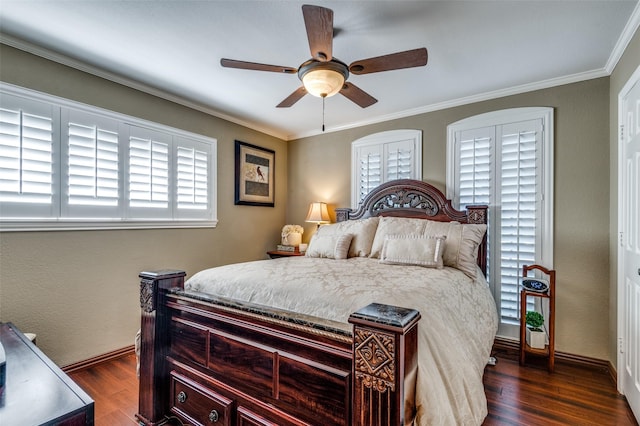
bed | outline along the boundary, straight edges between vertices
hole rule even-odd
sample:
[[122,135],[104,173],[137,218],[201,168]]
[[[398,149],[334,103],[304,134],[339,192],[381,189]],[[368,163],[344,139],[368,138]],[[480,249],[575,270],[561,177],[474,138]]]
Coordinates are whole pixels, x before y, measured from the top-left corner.
[[480,425],[487,413],[482,377],[497,329],[496,309],[486,281],[486,206],[473,206],[458,212],[438,189],[422,181],[398,180],[381,185],[367,196],[358,210],[336,209],[337,223],[321,227],[312,238],[306,256],[256,261],[218,267],[198,272],[186,281],[184,271],[166,270],[140,273],[140,301],[142,310],[140,356],[140,390],[138,419],[141,424],[304,425]]

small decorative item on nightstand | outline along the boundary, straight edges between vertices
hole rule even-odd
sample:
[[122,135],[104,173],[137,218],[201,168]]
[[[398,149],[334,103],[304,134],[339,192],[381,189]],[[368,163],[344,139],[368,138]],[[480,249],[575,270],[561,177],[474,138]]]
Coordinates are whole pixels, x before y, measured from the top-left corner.
[[[555,270],[551,270],[539,265],[524,265],[522,273],[522,285],[520,296],[520,364],[524,364],[527,353],[528,354],[547,358],[549,372],[553,372],[555,355]],[[528,272],[536,269],[548,277],[548,280],[544,278],[528,277]],[[536,329],[542,330],[546,318],[548,322],[548,343],[546,342],[547,334],[543,331],[537,336],[533,335]],[[537,311],[527,311],[528,298],[533,299]],[[546,317],[538,310],[545,312],[545,305],[548,305]]]
[[282,228],[281,235],[281,241],[282,245],[287,246],[293,246],[297,247],[301,243],[302,239],[302,235],[304,232],[304,228],[299,225],[286,225]]

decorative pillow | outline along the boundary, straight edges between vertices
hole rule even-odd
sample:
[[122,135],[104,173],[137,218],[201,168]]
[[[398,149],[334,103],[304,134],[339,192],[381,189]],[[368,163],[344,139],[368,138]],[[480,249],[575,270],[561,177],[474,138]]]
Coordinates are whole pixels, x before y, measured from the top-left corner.
[[373,243],[370,257],[379,257],[383,247],[386,236],[397,234],[421,234],[425,236],[446,236],[446,241],[444,245],[443,261],[444,265],[459,269],[471,278],[475,279],[477,262],[478,247],[486,232],[486,224],[462,224],[458,222],[441,222],[424,219],[389,217],[381,217]]
[[353,236],[347,257],[368,257],[371,251],[371,248],[378,224],[379,218],[374,216],[373,218],[354,220],[350,220],[333,224],[325,225],[321,225],[314,236],[337,236],[349,234]]
[[443,254],[446,237],[442,236],[437,237],[433,236],[415,235],[391,235],[386,237],[380,256],[380,262],[386,264],[415,265],[432,268],[443,269]]
[[[392,235],[412,235],[416,234],[420,235],[424,234],[425,219],[420,219],[393,217],[381,217],[373,240],[370,257],[375,258],[379,258],[387,236]],[[446,231],[439,234],[440,235],[446,235]],[[434,236],[437,234],[429,234]]]
[[349,234],[337,235],[319,235],[317,234],[312,237],[305,255],[308,257],[313,257],[337,259],[346,259],[348,254],[353,235]]

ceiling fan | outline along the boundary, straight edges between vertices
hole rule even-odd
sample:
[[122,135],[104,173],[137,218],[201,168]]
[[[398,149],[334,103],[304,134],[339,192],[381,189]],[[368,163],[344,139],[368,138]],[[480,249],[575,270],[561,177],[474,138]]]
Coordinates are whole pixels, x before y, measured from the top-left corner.
[[312,58],[304,62],[297,68],[256,63],[223,58],[220,63],[224,67],[291,74],[297,73],[303,85],[276,106],[280,108],[291,107],[307,93],[324,98],[339,93],[363,108],[373,105],[378,100],[373,97],[352,83],[346,81],[351,73],[358,75],[398,69],[426,66],[428,56],[426,47],[355,61],[348,66],[333,56],[332,45],[334,32],[333,23],[333,10],[324,7],[309,5],[303,5],[302,10]]

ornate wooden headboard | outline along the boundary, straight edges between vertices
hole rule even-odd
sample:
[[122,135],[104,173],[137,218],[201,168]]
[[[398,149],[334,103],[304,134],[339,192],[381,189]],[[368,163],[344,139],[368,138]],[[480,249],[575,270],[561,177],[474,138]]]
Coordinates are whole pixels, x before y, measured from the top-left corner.
[[[357,210],[346,208],[336,208],[336,218],[337,222],[380,216],[390,216],[416,218],[447,222],[452,221],[474,224],[486,224],[488,218],[486,205],[467,206],[466,211],[456,210],[442,192],[433,186],[423,181],[407,179],[401,179],[388,182],[379,186],[367,195]],[[486,276],[487,256],[486,235],[479,248],[478,257],[478,264]]]

